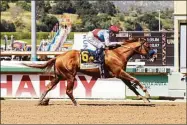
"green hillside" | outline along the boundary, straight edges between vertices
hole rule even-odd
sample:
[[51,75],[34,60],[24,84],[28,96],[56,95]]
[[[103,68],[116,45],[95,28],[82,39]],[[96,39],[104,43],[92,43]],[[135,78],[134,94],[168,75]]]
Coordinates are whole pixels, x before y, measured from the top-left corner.
[[[101,3],[97,2],[88,2],[83,0],[77,1],[46,1],[42,0],[37,2],[37,30],[41,32],[50,32],[54,25],[57,19],[54,18],[59,18],[59,15],[65,15],[71,18],[72,24],[73,25],[72,30],[74,32],[86,32],[94,29],[95,28],[108,28],[112,24],[119,24],[125,30],[133,30],[137,29],[135,24],[139,24],[140,27],[142,27],[142,30],[158,30],[158,11],[145,12],[141,12],[141,8],[134,7],[130,7],[129,11],[120,12],[118,8],[111,2],[107,1],[102,1]],[[30,32],[31,26],[31,12],[27,10],[31,7],[29,2],[20,1],[12,3],[10,2],[6,3],[9,7],[5,10],[1,11],[1,22],[4,20],[15,25],[15,32]],[[167,9],[162,9],[161,14],[161,24],[164,29],[169,30],[173,29],[173,20],[172,18],[173,14],[173,10],[166,8]],[[6,30],[2,32],[7,32]]]

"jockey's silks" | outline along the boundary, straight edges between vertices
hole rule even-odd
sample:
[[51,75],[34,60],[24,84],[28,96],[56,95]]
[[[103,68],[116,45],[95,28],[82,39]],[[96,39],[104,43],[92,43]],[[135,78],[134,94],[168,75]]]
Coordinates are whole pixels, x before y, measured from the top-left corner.
[[108,30],[100,29],[96,29],[92,31],[92,32],[94,36],[95,37],[102,42],[106,41],[105,40],[105,36],[104,38],[105,34],[109,34],[109,31]]

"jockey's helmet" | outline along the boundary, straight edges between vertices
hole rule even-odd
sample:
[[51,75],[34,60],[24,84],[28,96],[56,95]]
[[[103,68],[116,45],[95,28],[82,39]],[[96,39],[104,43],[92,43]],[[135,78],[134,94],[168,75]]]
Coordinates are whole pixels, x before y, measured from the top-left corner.
[[120,29],[118,26],[114,25],[113,25],[109,27],[109,30],[115,33],[119,33]]

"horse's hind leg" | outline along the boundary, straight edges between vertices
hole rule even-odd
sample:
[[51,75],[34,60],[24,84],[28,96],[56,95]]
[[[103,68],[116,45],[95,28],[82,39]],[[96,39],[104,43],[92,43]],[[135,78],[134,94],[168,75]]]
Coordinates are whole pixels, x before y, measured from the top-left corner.
[[77,103],[73,95],[73,90],[75,78],[70,78],[72,79],[68,79],[67,82],[66,94],[68,95],[72,102],[73,102],[74,106],[77,106]]
[[49,91],[59,82],[60,78],[58,76],[54,78],[53,78],[49,84],[47,85],[47,89],[43,92],[39,100],[38,105],[42,105],[43,104],[43,100]]

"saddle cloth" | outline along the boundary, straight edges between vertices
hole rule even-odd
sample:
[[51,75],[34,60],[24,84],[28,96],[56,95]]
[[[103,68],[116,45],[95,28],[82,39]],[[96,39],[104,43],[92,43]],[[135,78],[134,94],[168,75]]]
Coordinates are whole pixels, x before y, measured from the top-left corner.
[[80,54],[80,69],[88,69],[99,68],[100,66],[100,64],[98,63],[94,63],[96,60],[96,52],[92,50],[86,49],[81,49]]

